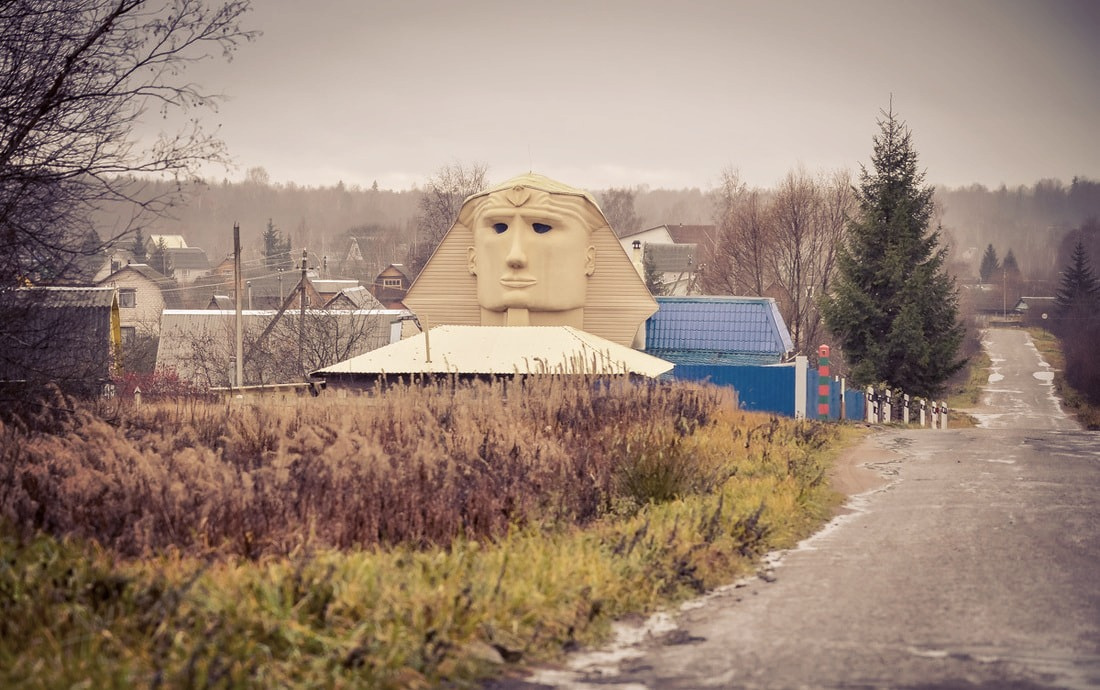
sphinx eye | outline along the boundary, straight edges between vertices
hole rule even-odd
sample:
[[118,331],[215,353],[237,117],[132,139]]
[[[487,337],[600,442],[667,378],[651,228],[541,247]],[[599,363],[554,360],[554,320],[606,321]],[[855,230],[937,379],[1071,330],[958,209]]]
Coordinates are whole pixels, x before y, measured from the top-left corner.
[[506,223],[495,223],[492,227],[497,234],[501,234],[508,230],[508,226]]
[[552,229],[550,225],[541,223],[533,223],[533,228],[536,233],[540,234],[544,234]]

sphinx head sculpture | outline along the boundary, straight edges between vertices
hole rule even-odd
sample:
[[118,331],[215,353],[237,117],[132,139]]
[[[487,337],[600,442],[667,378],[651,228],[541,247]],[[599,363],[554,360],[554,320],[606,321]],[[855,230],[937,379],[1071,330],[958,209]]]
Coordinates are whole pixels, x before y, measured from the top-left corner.
[[481,325],[567,325],[581,328],[584,322],[583,309],[587,299],[588,279],[596,270],[596,249],[592,242],[592,231],[606,226],[607,222],[593,200],[585,193],[537,175],[523,175],[467,199],[459,213],[458,224],[468,229],[473,243],[467,249],[467,269],[477,280],[477,301],[482,313]]
[[403,303],[426,324],[497,326],[570,326],[630,347],[647,318],[658,306],[593,198],[585,192],[539,174],[525,173],[465,199],[455,221],[407,293]]

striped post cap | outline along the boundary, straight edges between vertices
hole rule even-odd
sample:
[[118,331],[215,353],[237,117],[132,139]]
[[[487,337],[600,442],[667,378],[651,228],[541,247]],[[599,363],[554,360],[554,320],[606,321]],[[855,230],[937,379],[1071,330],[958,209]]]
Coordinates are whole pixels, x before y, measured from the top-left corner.
[[822,419],[829,419],[830,378],[830,370],[829,359],[830,349],[828,345],[820,345],[818,352],[818,416]]

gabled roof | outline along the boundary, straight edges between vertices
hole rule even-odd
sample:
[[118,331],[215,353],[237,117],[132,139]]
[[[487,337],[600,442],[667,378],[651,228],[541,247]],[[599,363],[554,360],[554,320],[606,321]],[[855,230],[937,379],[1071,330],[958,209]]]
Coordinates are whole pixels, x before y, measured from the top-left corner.
[[1054,308],[1057,302],[1057,297],[1041,296],[1021,296],[1014,308],[1015,311],[1027,311],[1031,309],[1044,309],[1048,311]]
[[147,246],[151,248],[157,246],[163,238],[166,248],[185,248],[188,246],[182,235],[176,234],[150,234],[147,240]]
[[793,348],[793,343],[774,299],[761,297],[735,297],[696,296],[692,297],[657,297],[659,309],[646,323],[646,350],[677,363],[734,363],[756,361],[777,361]]
[[397,272],[408,280],[411,280],[406,268],[403,264],[390,264],[378,274],[378,278],[388,273]]
[[108,283],[117,283],[119,277],[128,272],[134,273],[151,282],[160,289],[165,303],[165,308],[178,308],[182,305],[175,282],[160,273],[150,266],[145,264],[130,263],[100,281],[100,285]]
[[679,224],[677,225],[667,225],[666,227],[674,242],[680,244],[694,244],[712,247],[715,245],[716,229],[715,225],[689,225]]
[[381,309],[385,308],[370,292],[367,288],[360,285],[360,286],[345,288],[341,290],[331,298],[328,301],[324,306],[325,310],[333,307],[359,309]]
[[116,292],[114,287],[79,287],[35,286],[37,287],[18,288],[13,291],[0,291],[0,301],[7,302],[9,297],[19,304],[30,304],[50,308],[84,308],[95,309],[110,308],[114,303]]
[[624,234],[619,235],[618,238],[621,241],[625,240],[629,238],[648,233],[659,232],[657,233],[663,232],[671,238],[671,234],[668,231],[668,226],[664,225],[659,225],[653,227],[637,230]]
[[358,287],[360,284],[358,280],[342,279],[311,279],[313,286],[319,294],[335,294],[345,289]]
[[470,326],[446,325],[316,371],[313,375],[356,375],[464,374],[477,375],[553,374],[639,375],[656,377],[671,370],[673,365],[656,357],[568,326],[546,327]]
[[214,294],[208,304],[207,309],[216,310],[235,310],[236,304],[234,299],[227,295],[222,295]]
[[170,247],[166,251],[168,257],[173,268],[183,270],[209,270],[210,267],[208,258],[204,250],[200,248],[185,247],[179,248]]
[[645,247],[645,257],[653,262],[654,268],[659,272],[691,272],[697,269],[696,253],[698,249],[695,244],[676,244],[648,243]]

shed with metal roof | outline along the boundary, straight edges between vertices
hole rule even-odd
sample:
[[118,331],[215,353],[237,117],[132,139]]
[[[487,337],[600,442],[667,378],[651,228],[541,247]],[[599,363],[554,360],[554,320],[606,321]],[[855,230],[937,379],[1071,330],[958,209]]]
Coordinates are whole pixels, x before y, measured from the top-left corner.
[[638,376],[654,378],[670,371],[673,365],[654,356],[568,326],[479,326],[445,325],[316,371],[311,374],[339,384],[355,385],[393,377],[403,378],[442,375],[457,375],[474,377],[555,374],[610,376]]
[[656,298],[659,309],[646,323],[646,352],[676,364],[743,365],[762,365],[780,363],[793,348],[792,338],[773,298],[763,297],[716,296],[670,296]]
[[0,319],[6,325],[0,334],[0,381],[22,386],[55,383],[68,392],[83,394],[100,393],[109,379],[120,345],[118,293],[111,287],[62,287],[46,286],[0,290]]

